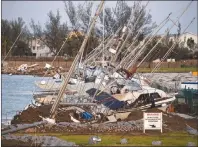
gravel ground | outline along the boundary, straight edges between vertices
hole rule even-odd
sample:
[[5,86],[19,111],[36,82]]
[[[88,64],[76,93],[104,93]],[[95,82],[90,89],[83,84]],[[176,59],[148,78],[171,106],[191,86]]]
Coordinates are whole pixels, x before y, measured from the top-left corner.
[[[141,111],[135,111],[131,112],[126,120],[113,123],[106,123],[103,121],[94,124],[90,124],[89,122],[83,124],[81,123],[75,123],[70,121],[70,117],[68,121],[66,116],[65,118],[64,116],[64,122],[59,121],[55,126],[49,127],[45,125],[41,125],[37,127],[36,132],[41,132],[60,133],[60,132],[64,133],[85,134],[89,134],[94,132],[101,133],[124,133],[122,132],[129,133],[141,133],[143,128],[143,119],[142,121],[143,116],[143,112]],[[163,112],[163,128],[164,132],[175,131],[185,131],[186,127],[186,124],[196,129],[197,127],[198,122],[196,118],[190,119],[186,119],[179,116],[166,113],[156,108],[152,108],[154,109],[149,109],[145,111],[148,112]],[[18,121],[19,124],[16,124],[12,126],[10,126],[10,128],[19,127],[27,125],[28,124],[24,124],[25,120],[25,118],[24,117],[21,121],[23,122]],[[27,110],[23,112],[25,113],[29,112],[27,113],[31,116],[35,116],[34,111],[27,111]],[[26,132],[30,131],[35,132],[35,130],[32,130],[28,129],[24,131]]]
[[[41,146],[77,146],[76,144],[72,142],[68,142],[60,139],[56,137],[48,136],[37,136],[25,135],[21,136],[9,135],[5,135],[3,136],[4,140],[9,140],[14,141],[12,140],[19,141],[20,141],[24,143],[30,143],[30,142],[33,144],[31,145],[37,144]],[[31,146],[30,144],[28,145]]]

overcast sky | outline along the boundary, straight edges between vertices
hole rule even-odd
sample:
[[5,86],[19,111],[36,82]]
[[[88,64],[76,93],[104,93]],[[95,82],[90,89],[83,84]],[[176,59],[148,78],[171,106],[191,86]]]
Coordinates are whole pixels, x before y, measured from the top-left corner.
[[[55,14],[58,9],[60,10],[61,17],[62,15],[61,21],[67,21],[68,23],[68,18],[66,15],[63,1],[2,1],[2,18],[10,20],[15,19],[18,17],[22,17],[28,27],[31,19],[31,18],[35,20],[36,23],[38,20],[43,27],[45,23],[48,19],[47,13],[51,10],[52,10]],[[149,11],[149,9],[152,16],[152,20],[158,24],[166,17],[167,17],[170,12],[172,12],[173,13],[171,17],[174,21],[175,20],[177,16],[181,14],[181,13],[185,8],[188,5],[189,1],[150,1],[147,7],[147,11]],[[197,28],[198,24],[197,19],[197,1],[193,1],[191,5],[185,14],[184,14],[180,20],[181,26],[183,30],[190,22],[193,18],[194,17],[196,18],[194,22],[189,28],[187,31],[192,33],[197,34]],[[116,5],[116,1],[109,1],[105,2],[105,7],[115,7]],[[160,34],[164,33],[164,31],[172,24],[170,23],[160,31]],[[82,1],[74,1],[75,5],[77,5],[77,3],[85,3]],[[101,2],[99,1],[95,1],[95,7]],[[127,1],[128,4],[131,5],[133,4],[133,1]],[[170,32],[175,33],[176,31],[176,27]],[[146,4],[147,1],[143,1],[142,3]]]

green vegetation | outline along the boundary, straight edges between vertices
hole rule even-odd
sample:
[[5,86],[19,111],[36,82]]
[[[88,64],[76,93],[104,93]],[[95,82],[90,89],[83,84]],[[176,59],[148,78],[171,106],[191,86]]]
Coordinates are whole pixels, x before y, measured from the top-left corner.
[[[197,67],[187,67],[183,68],[161,68],[155,72],[162,72],[163,74],[163,72],[167,73],[178,72],[190,72],[197,71],[198,70]],[[152,68],[140,68],[136,71],[144,73],[148,73],[152,71],[154,69]]]
[[[129,134],[121,135],[103,135],[97,134],[102,139],[101,143],[99,143],[93,146],[121,146],[120,141],[122,138],[126,138],[128,140],[128,144],[123,146],[146,146],[150,146],[152,145],[152,141],[162,141],[162,145],[165,146],[186,146],[188,142],[195,142],[197,145],[197,137],[195,136],[190,135],[185,132],[176,132],[172,133],[165,133],[158,135],[148,135],[150,134],[142,135],[136,135],[138,136],[132,135],[127,135]],[[79,145],[85,146],[89,146],[88,143],[89,137],[93,136],[91,135],[73,135],[69,134],[53,133],[38,133],[40,134],[36,134],[36,135],[40,135],[55,136],[61,139],[66,140],[72,142],[74,142]],[[33,132],[33,135],[35,135],[35,134]],[[23,134],[19,134],[17,135],[21,135]],[[95,135],[97,135],[96,134],[92,134]]]

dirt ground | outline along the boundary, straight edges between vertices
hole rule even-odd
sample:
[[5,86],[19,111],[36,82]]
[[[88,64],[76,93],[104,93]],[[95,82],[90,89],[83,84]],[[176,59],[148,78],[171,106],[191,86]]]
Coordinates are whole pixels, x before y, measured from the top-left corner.
[[[38,116],[47,117],[51,116],[50,115],[50,112],[52,105],[45,105],[43,106],[42,106],[35,108],[30,107],[27,109],[21,112],[21,114],[14,116],[13,121],[12,119],[11,124],[30,124],[36,122],[42,121],[42,118]],[[72,122],[69,114],[73,113],[72,114],[76,112],[73,110],[69,110],[65,112],[61,111],[57,114],[55,120],[56,118],[56,122]]]
[[[99,122],[98,121],[98,126],[95,126],[88,124],[84,126],[72,125],[57,125],[49,127],[43,126],[41,126],[35,130],[37,130],[37,132],[45,132],[56,133],[58,132],[78,134],[89,134],[94,132],[99,133],[122,133],[126,132],[131,133],[141,133],[143,128],[139,128],[135,126],[128,127],[124,126],[120,126],[115,123],[107,124],[103,124],[101,123],[105,121],[104,117],[103,120]],[[152,108],[154,109],[149,109],[144,112],[163,112],[163,128],[164,132],[177,131],[185,131],[186,125],[186,124],[192,127],[193,128],[197,129],[198,127],[197,125],[198,123],[197,119],[185,119],[179,116],[173,115],[170,112],[169,114],[162,111],[156,108]],[[13,120],[12,119],[11,124],[21,124],[37,122],[43,120],[38,116],[49,117],[49,113],[51,108],[51,105],[47,105],[45,106],[41,106],[37,108],[27,108],[29,109],[23,111],[20,115],[15,116]],[[62,122],[72,122],[72,121],[69,114],[72,114],[75,118],[79,118],[73,109],[68,111],[59,111],[59,112],[56,117],[56,121],[57,123]],[[143,118],[143,112],[141,111],[134,111],[129,114],[129,115],[127,119],[121,122],[127,122],[139,120]],[[159,133],[161,132],[156,132]]]
[[40,144],[36,144],[32,142],[25,142],[17,140],[12,139],[14,140],[10,140],[2,139],[1,142],[1,146],[4,147],[25,147],[32,146],[41,147],[41,145]]

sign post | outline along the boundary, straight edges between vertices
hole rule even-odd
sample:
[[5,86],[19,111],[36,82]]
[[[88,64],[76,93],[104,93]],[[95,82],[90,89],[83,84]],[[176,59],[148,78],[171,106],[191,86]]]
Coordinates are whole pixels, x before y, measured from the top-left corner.
[[162,113],[145,113],[144,111],[144,118],[143,116],[144,120],[143,133],[145,133],[145,130],[161,130],[161,134],[162,132]]

